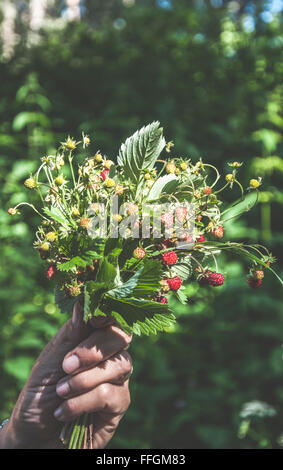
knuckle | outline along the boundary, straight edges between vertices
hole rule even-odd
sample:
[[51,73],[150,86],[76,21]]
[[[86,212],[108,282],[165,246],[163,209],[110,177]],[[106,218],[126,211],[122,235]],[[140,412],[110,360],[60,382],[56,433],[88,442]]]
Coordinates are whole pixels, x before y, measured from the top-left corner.
[[132,370],[132,361],[131,357],[126,351],[122,351],[119,355],[119,359],[117,362],[117,369],[118,367],[117,375],[121,378],[127,377],[131,372]]
[[65,401],[64,406],[63,404],[65,414],[68,416],[75,416],[77,411],[77,405],[76,400],[72,399],[68,399],[70,400]]
[[111,388],[110,384],[106,383],[99,385],[98,390],[99,398],[103,406],[106,407],[108,406],[109,400],[111,396]]

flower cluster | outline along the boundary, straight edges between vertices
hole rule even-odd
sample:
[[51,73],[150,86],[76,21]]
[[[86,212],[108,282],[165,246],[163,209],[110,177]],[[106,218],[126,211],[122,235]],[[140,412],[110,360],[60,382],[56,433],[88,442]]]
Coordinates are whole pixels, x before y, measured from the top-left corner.
[[[21,206],[25,204],[33,208],[42,219],[36,233],[35,247],[41,258],[47,262],[46,275],[48,280],[57,280],[58,290],[65,299],[71,298],[85,301],[91,281],[100,282],[106,260],[113,266],[116,276],[107,288],[103,289],[96,310],[87,313],[86,318],[96,314],[112,313],[108,292],[127,283],[129,278],[147,270],[148,262],[152,261],[156,278],[145,293],[140,290],[142,300],[149,300],[155,303],[167,304],[167,294],[175,295],[184,301],[186,281],[194,274],[200,285],[221,286],[224,282],[224,275],[218,271],[217,258],[219,251],[231,248],[233,252],[243,255],[252,262],[247,282],[250,287],[257,288],[262,284],[264,268],[269,268],[274,259],[264,247],[251,246],[225,241],[225,225],[233,213],[233,208],[226,207],[220,196],[223,191],[237,186],[240,190],[239,210],[244,211],[257,201],[257,188],[261,185],[261,178],[252,178],[245,192],[237,174],[242,164],[238,162],[228,163],[233,171],[224,175],[224,184],[219,189],[220,174],[214,166],[199,160],[194,163],[187,157],[171,157],[165,160],[159,159],[159,154],[163,148],[170,154],[174,145],[172,141],[166,143],[158,123],[153,123],[134,134],[120,148],[117,164],[98,150],[93,154],[87,150],[91,143],[90,137],[84,134],[81,141],[77,141],[69,136],[59,147],[55,154],[42,157],[38,171],[27,178],[24,182],[25,187],[38,193],[43,207],[39,209],[28,203],[21,203],[7,211],[12,216],[18,215]],[[142,219],[143,205],[157,202],[161,208],[158,217],[161,229],[157,231],[151,218]],[[94,230],[94,222],[108,223],[103,235]],[[132,328],[135,322],[128,319],[126,323]],[[193,216],[184,202],[193,207]],[[63,311],[62,302],[57,296],[57,303]],[[112,206],[115,197],[117,198],[114,210]],[[80,162],[82,150],[85,158]],[[111,248],[106,256],[108,244]],[[74,165],[75,154],[78,161]]]
[[[175,318],[170,306],[170,297],[175,297],[182,303],[187,304],[186,284],[192,280],[202,286],[222,287],[225,277],[218,269],[219,253],[224,250],[243,257],[251,264],[247,280],[248,286],[254,289],[262,284],[265,269],[269,269],[278,277],[270,265],[275,260],[265,247],[225,241],[225,228],[229,220],[250,209],[257,201],[258,189],[261,184],[261,178],[252,178],[246,191],[239,180],[238,173],[242,163],[236,162],[230,163],[231,172],[226,174],[222,186],[220,173],[214,166],[201,160],[194,162],[189,158],[172,156],[173,141],[166,142],[159,122],[154,122],[134,133],[120,147],[116,163],[98,149],[94,153],[89,150],[91,138],[83,133],[81,141],[77,141],[69,136],[59,147],[54,155],[44,155],[37,171],[26,179],[24,184],[27,189],[38,193],[41,208],[25,201],[7,210],[11,216],[16,216],[24,205],[31,207],[42,220],[37,229],[34,245],[40,257],[46,264],[46,278],[50,281],[56,280],[55,301],[62,312],[72,314],[74,302],[80,302],[83,307],[85,321],[97,316],[111,316],[126,332],[138,334],[153,334],[166,330],[174,324]],[[82,417],[83,421],[74,428],[70,422],[62,430],[61,437],[72,448],[80,447],[80,441],[89,442],[89,417]],[[224,190],[230,190],[235,187],[241,191],[237,202],[230,207],[221,197]],[[160,155],[164,149],[171,156],[163,160]]]

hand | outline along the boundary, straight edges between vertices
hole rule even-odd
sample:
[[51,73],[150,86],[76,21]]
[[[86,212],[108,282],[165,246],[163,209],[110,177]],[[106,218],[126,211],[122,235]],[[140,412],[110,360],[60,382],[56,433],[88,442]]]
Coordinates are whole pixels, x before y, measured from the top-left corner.
[[29,378],[18,399],[9,422],[4,427],[0,433],[0,448],[65,448],[60,442],[59,437],[64,422],[71,421],[85,412],[95,412],[94,421],[93,448],[104,448],[112,437],[120,421],[130,404],[129,383],[129,377],[132,371],[132,364],[130,356],[126,350],[130,344],[131,338],[113,324],[105,323],[104,317],[93,319],[87,325],[82,319],[82,313],[78,303],[74,309],[73,316],[59,331],[42,352],[34,365]]

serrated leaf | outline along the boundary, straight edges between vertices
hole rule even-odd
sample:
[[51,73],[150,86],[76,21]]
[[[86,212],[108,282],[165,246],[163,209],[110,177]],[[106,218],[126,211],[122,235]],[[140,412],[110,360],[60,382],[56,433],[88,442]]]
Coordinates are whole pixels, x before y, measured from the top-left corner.
[[179,276],[183,281],[186,281],[192,275],[193,271],[191,260],[189,257],[185,257],[183,260],[172,267],[172,272],[173,272],[175,276]]
[[93,251],[88,251],[78,256],[74,257],[68,261],[57,266],[58,270],[66,272],[76,267],[80,267],[84,268],[87,266],[92,264],[94,259],[100,259],[101,255]]
[[116,298],[134,297],[139,298],[145,298],[152,297],[156,291],[160,288],[160,281],[162,273],[162,268],[161,263],[157,260],[146,260],[144,265],[127,281],[121,285],[110,291],[109,294]]
[[160,123],[156,121],[137,131],[121,145],[117,159],[118,164],[123,168],[125,177],[133,182],[138,185],[142,171],[146,169],[152,169],[158,157],[165,146],[165,140],[163,136],[163,129],[159,127]]
[[55,293],[55,302],[59,309],[60,309],[61,313],[66,313],[72,315],[73,311],[74,305],[79,298],[80,297],[71,297],[67,296],[63,289],[62,291],[58,285],[56,285],[54,295]]
[[65,216],[60,210],[59,208],[53,207],[52,206],[52,210],[49,209],[45,207],[43,209],[46,215],[50,216],[49,217],[63,225],[68,226],[70,225],[69,222]]
[[[86,321],[90,318],[94,317],[95,313],[99,306],[102,299],[103,294],[107,291],[107,286],[105,282],[87,281],[84,287],[84,321]],[[105,315],[100,310],[100,315]]]
[[172,323],[175,318],[171,311],[171,309],[168,304],[164,304],[148,300],[132,298],[117,299],[107,294],[105,296],[105,303],[108,308],[112,310],[112,316],[116,312],[120,315],[125,323],[136,332],[138,328],[143,334],[156,334],[157,331],[161,331],[166,327],[172,324]]
[[96,279],[97,279],[98,282],[105,282],[109,289],[110,289],[114,286],[114,282],[117,275],[118,269],[118,267],[113,265],[113,264],[108,261],[107,257],[105,257],[100,261]]

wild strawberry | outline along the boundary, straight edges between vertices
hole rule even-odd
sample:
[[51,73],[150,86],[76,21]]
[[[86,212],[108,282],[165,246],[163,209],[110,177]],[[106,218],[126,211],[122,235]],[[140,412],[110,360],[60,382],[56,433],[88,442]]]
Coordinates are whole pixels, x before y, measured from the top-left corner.
[[182,232],[179,237],[180,240],[185,242],[189,242],[193,243],[193,238],[191,234],[188,233],[190,232]]
[[223,226],[220,225],[210,230],[211,235],[215,237],[216,238],[223,238],[224,234],[224,230]]
[[161,223],[165,225],[167,227],[172,227],[174,222],[174,218],[173,214],[169,212],[166,212],[161,215]]
[[73,297],[77,297],[79,294],[80,296],[81,290],[80,286],[76,285],[69,287],[68,290],[69,295]]
[[170,287],[166,279],[162,279],[160,282],[161,288],[161,292],[166,293],[170,291]]
[[13,208],[9,208],[8,210],[8,214],[12,216],[16,215],[18,211],[16,210],[18,209]]
[[83,216],[80,220],[79,224],[82,228],[89,229],[92,227],[92,223],[91,219],[84,217]]
[[138,214],[139,209],[138,205],[130,202],[127,205],[127,212],[129,216],[130,214],[130,216]]
[[254,289],[258,288],[260,287],[262,283],[262,279],[255,279],[254,277],[250,276],[248,276],[247,281],[247,282],[249,286],[250,287]]
[[154,301],[157,302],[164,304],[167,304],[168,303],[168,299],[164,296],[158,296],[154,298]]
[[50,265],[52,266],[49,266],[46,272],[46,275],[49,280],[55,279],[54,278],[57,272],[57,269],[55,265]]
[[144,249],[140,247],[137,247],[133,252],[133,257],[135,257],[137,259],[143,259],[146,255],[146,253]]
[[170,164],[169,162],[166,166],[166,172],[170,174],[175,174],[176,171],[176,167],[174,163],[172,161]]
[[162,254],[163,262],[163,264],[169,265],[173,265],[177,263],[178,258],[177,254],[173,251],[169,251],[171,252],[166,252]]
[[212,188],[209,186],[205,186],[207,187],[204,187],[202,191],[203,191],[203,194],[208,195],[210,195],[212,192]]
[[186,220],[188,213],[188,211],[186,207],[177,207],[175,211],[176,216],[178,221],[180,222],[184,222]]
[[200,243],[201,242],[205,242],[206,240],[204,236],[205,235],[200,235],[196,240],[196,242]]
[[183,282],[179,276],[175,276],[175,277],[167,279],[167,282],[170,288],[170,290],[177,291],[181,286]]
[[219,286],[221,286],[224,282],[224,278],[223,274],[214,272],[207,274],[207,276],[208,284],[214,286],[214,287]]
[[31,178],[26,179],[24,183],[25,186],[30,189],[34,189],[37,185],[35,179],[33,177],[29,177]]
[[262,270],[254,270],[252,273],[255,280],[262,280],[264,277],[264,271]]
[[45,252],[49,251],[50,247],[50,244],[47,242],[45,242],[41,244],[39,248],[41,250]]
[[109,174],[109,169],[106,169],[100,173],[100,175],[104,181],[108,176]]

